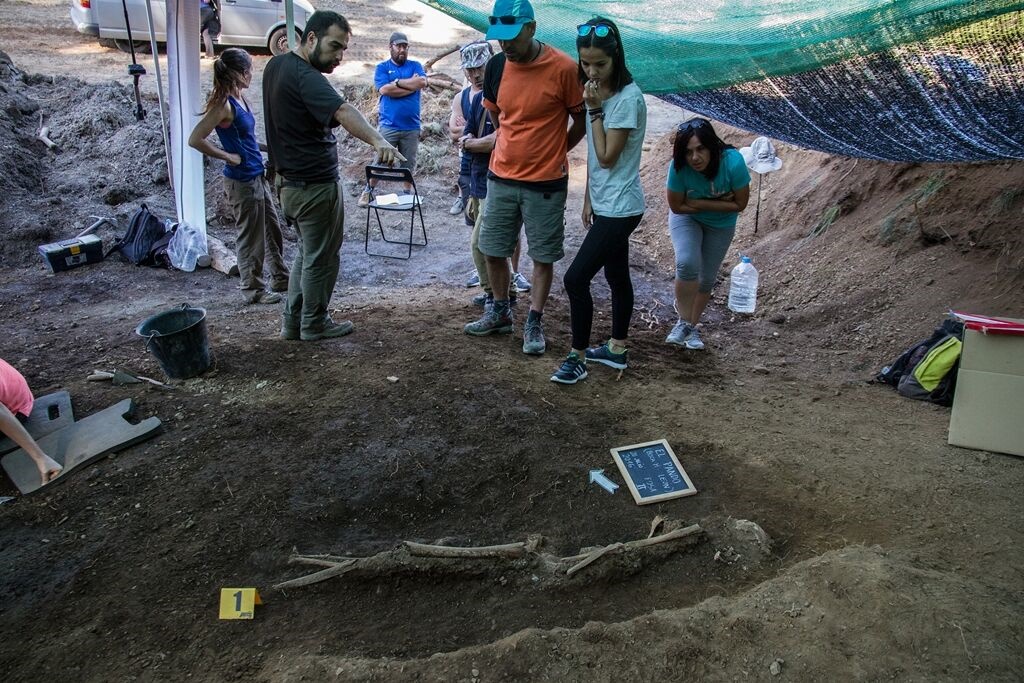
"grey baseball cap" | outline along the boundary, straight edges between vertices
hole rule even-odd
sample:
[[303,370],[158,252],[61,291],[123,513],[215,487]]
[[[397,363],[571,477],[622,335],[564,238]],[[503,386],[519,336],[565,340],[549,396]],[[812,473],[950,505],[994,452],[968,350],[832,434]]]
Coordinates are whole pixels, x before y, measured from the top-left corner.
[[405,33],[397,31],[391,34],[389,42],[390,45],[400,44],[404,44],[408,45],[409,41]]

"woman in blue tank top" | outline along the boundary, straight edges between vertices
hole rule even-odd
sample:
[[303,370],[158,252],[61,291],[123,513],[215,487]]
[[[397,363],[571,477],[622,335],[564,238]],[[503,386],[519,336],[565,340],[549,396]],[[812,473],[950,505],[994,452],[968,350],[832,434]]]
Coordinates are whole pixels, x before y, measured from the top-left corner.
[[[243,295],[248,303],[277,304],[283,299],[277,292],[287,291],[289,272],[282,255],[283,245],[281,227],[272,192],[265,178],[261,147],[255,136],[255,120],[243,91],[250,85],[252,74],[252,59],[243,49],[229,48],[215,61],[213,89],[208,98],[203,117],[190,134],[189,145],[207,156],[224,161],[224,191],[237,225],[236,251]],[[265,259],[270,273],[271,292],[264,289],[263,272]],[[221,146],[214,145],[208,138],[215,130]]]

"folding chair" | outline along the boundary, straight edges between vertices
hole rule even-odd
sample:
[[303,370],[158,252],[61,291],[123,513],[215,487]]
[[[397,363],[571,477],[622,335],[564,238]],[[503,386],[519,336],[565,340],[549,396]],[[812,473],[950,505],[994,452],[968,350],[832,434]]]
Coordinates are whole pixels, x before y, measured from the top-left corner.
[[[378,181],[378,188],[381,182],[400,183],[409,183],[412,188],[413,201],[400,204],[381,204],[377,201],[380,194],[373,197],[367,207],[366,228],[364,249],[368,255],[407,260],[411,257],[412,246],[426,246],[427,239],[420,200],[411,170],[404,168],[395,168],[367,165],[366,170],[367,184],[372,179]],[[409,240],[393,240],[386,237],[380,214],[382,212],[410,212]],[[406,257],[383,253],[369,252],[370,215],[371,210],[376,217],[381,238],[384,242],[408,246],[408,252]],[[413,241],[415,219],[418,212],[420,220],[423,242]]]

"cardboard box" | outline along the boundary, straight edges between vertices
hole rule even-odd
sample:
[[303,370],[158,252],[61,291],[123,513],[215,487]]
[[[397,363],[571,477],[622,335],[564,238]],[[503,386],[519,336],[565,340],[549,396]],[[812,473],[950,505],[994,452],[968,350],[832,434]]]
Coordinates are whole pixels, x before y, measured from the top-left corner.
[[949,428],[948,443],[957,446],[1024,456],[1024,321],[1009,319],[981,321],[971,316],[962,316],[966,321],[962,351]]
[[69,239],[54,243],[39,246],[38,249],[46,262],[54,273],[71,269],[89,263],[95,263],[103,260],[103,247],[101,239],[95,235],[89,235]]

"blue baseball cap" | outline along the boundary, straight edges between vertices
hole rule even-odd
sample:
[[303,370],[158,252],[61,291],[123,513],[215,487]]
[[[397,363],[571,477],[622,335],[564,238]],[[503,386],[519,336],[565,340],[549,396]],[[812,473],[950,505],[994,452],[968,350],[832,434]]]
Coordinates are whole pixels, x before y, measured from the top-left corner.
[[485,36],[489,40],[507,41],[515,39],[520,33],[523,25],[536,21],[533,7],[528,0],[496,0],[492,14],[489,18],[490,25]]

